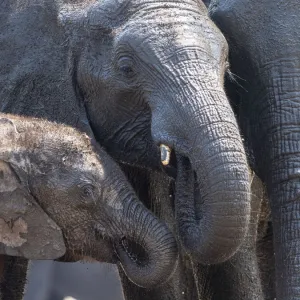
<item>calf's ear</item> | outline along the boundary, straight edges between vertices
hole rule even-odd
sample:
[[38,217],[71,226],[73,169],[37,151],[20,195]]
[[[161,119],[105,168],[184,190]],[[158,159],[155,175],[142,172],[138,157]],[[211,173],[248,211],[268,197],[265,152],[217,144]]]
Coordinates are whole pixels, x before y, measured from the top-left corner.
[[12,118],[9,118],[9,115],[2,114],[0,117],[0,138],[1,142],[0,147],[0,161],[8,163],[15,173],[19,180],[25,183],[28,182],[28,175],[31,167],[29,162],[28,162],[26,150],[18,146],[19,143],[18,140],[20,133],[18,130],[22,130],[23,129],[17,128]]
[[8,162],[11,160],[13,152],[14,152],[16,144],[17,134],[18,133],[14,123],[7,117],[3,114],[0,118],[0,138],[1,142],[0,147],[0,159],[5,161]]
[[42,209],[37,203],[26,187],[20,181],[14,170],[11,168],[10,164],[0,160],[0,254],[15,256],[19,256],[34,260],[41,259],[55,259],[64,255],[66,250],[62,233],[60,229],[57,225]]

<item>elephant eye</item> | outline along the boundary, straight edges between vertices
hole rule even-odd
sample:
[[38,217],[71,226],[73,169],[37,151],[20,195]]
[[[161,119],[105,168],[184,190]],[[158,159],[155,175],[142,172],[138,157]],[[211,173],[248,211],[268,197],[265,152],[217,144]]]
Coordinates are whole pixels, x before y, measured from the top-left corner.
[[94,186],[89,184],[86,185],[82,186],[81,187],[81,196],[84,198],[89,198],[94,199],[95,193],[94,195],[95,190]]
[[118,61],[118,68],[122,75],[128,78],[132,78],[135,74],[133,67],[133,61],[128,57],[121,57]]

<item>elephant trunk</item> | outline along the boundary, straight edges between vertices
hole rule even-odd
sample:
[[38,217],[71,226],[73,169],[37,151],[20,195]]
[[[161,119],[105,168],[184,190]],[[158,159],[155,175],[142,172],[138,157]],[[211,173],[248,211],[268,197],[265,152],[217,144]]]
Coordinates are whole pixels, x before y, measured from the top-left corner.
[[118,222],[119,226],[119,243],[115,245],[117,254],[122,268],[129,279],[137,285],[145,288],[149,288],[167,281],[175,268],[177,260],[177,245],[174,237],[165,224],[158,219],[140,203],[133,193],[129,196],[127,193],[123,211]]
[[263,179],[266,179],[266,183],[272,211],[272,220],[274,232],[274,243],[276,267],[276,278],[277,276],[276,289],[277,299],[294,299],[300,297],[299,283],[300,261],[300,161],[300,96],[299,92],[300,84],[300,76],[296,74],[295,70],[291,73],[289,61],[293,61],[293,66],[300,66],[300,60],[291,56],[288,60],[283,59],[278,66],[273,66],[268,70],[269,74],[265,78],[273,78],[273,80],[266,82],[262,91],[263,101],[259,96],[257,100],[265,114],[259,114],[260,118],[264,123],[257,126],[256,136],[254,148],[258,163],[262,167],[259,171]]
[[[166,143],[173,147],[177,161],[177,176],[176,181],[175,204],[180,237],[187,251],[199,262],[205,264],[212,264],[224,262],[236,252],[243,241],[247,232],[250,216],[250,184],[248,166],[244,149],[234,115],[224,93],[220,92],[210,92],[209,97],[205,98],[197,93],[183,99],[180,106],[182,110],[177,115],[183,117],[172,121],[168,124],[161,123],[162,117],[155,118],[158,111],[153,112],[154,125],[152,129],[154,137],[158,126],[161,125],[161,131],[165,130],[164,135],[156,138],[161,143]],[[171,137],[176,135],[170,131],[175,129],[181,139],[174,141]],[[161,109],[158,113],[163,113]]]

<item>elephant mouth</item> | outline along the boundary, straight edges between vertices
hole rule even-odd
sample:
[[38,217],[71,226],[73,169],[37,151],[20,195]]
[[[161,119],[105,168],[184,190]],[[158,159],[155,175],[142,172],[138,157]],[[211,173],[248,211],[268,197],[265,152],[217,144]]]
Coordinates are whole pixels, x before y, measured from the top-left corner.
[[120,252],[123,252],[123,254],[127,255],[131,262],[141,267],[146,266],[148,261],[149,261],[149,256],[146,250],[139,244],[132,240],[125,237],[122,237],[117,247],[116,248],[116,252],[118,256],[121,263],[122,263],[122,257]]
[[[162,165],[163,172],[171,179],[169,185],[169,197],[171,198],[171,202],[174,210],[175,210],[175,200],[177,181],[178,170],[177,165],[177,158],[181,157],[180,158],[190,164],[190,161],[188,157],[177,154],[173,149],[170,154],[170,156],[169,161],[167,165]],[[200,220],[202,215],[202,205],[204,201],[204,197],[201,197],[200,184],[197,175],[196,171],[193,171],[193,178],[188,178],[194,182],[194,186],[193,190],[190,191],[194,200],[193,202],[195,215],[196,220]]]
[[111,250],[113,254],[112,258],[111,263],[116,263],[120,262],[121,264],[125,263],[123,258],[126,256],[126,264],[131,263],[137,265],[141,267],[145,266],[149,260],[149,256],[145,248],[144,248],[139,244],[133,240],[124,236],[118,239],[113,238],[109,237],[96,227],[95,229],[96,235],[96,240],[101,242],[104,241],[109,242]]

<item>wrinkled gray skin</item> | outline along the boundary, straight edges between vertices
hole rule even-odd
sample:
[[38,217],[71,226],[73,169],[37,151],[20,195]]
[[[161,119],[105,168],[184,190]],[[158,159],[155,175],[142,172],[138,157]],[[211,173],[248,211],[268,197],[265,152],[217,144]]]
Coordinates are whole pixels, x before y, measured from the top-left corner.
[[0,160],[6,162],[14,171],[18,179],[36,200],[42,208],[57,224],[62,229],[67,249],[64,260],[71,261],[77,260],[87,256],[103,262],[118,263],[130,279],[136,284],[143,287],[155,286],[162,283],[168,279],[176,265],[177,251],[176,242],[168,228],[149,212],[138,200],[125,176],[109,156],[100,148],[92,144],[89,138],[70,127],[55,124],[38,119],[18,117],[6,114],[0,116],[1,125],[0,134],[2,142],[0,148]]
[[239,116],[240,126],[247,141],[249,150],[253,157],[253,167],[266,184],[270,200],[272,223],[274,235],[274,244],[276,275],[276,300],[284,300],[300,299],[300,209],[299,205],[300,175],[300,70],[300,6],[298,0],[282,1],[256,0],[220,0],[211,2],[211,15],[228,40],[231,51],[230,59],[231,71],[236,74],[237,84],[228,85],[228,90],[232,95],[237,112]]
[[[245,238],[250,216],[249,178],[245,153],[236,120],[223,89],[223,80],[226,67],[227,45],[222,35],[209,19],[204,5],[197,0],[155,2],[134,0],[114,1],[81,1],[77,4],[72,1],[7,1],[1,2],[0,25],[3,29],[0,36],[1,49],[0,56],[0,107],[2,111],[41,117],[66,123],[92,134],[89,123],[96,138],[106,149],[112,157],[123,163],[155,170],[161,169],[158,145],[163,143],[173,149],[172,162],[164,169],[176,178],[175,207],[180,236],[185,248],[197,261],[207,264],[225,261],[236,252]],[[85,103],[87,117],[81,103]]]
[[251,187],[251,216],[249,230],[246,239],[237,253],[228,261],[221,264],[208,267],[197,264],[198,285],[201,287],[201,294],[199,299],[211,300],[265,300],[261,278],[260,269],[259,267],[261,255],[258,255],[258,246],[262,241],[266,234],[266,225],[268,220],[265,214],[269,209],[265,206],[265,189],[260,179],[253,173]]
[[[154,299],[161,300],[194,300],[198,299],[198,292],[195,283],[193,271],[189,257],[179,243],[179,251],[180,255],[178,263],[172,277],[165,284],[149,289],[140,288],[130,282],[124,272],[119,267],[119,272],[123,288],[123,293],[126,300],[150,300]],[[174,182],[163,173],[144,170],[135,170],[126,166],[124,168],[129,180],[136,191],[137,191],[139,199],[160,218],[166,222],[173,232],[174,236],[178,236],[178,229],[176,225],[176,221],[174,211],[174,198],[170,196],[170,186],[174,185]]]
[[[0,213],[0,254],[23,257],[29,259],[56,259],[64,255],[66,250],[62,233],[59,227],[43,210],[37,203],[34,198],[23,184],[19,180],[14,171],[9,164],[0,160],[0,202],[1,206]],[[0,121],[0,134],[3,120],[6,126],[7,120],[2,118]]]
[[[125,274],[120,270],[120,275],[124,289],[124,295],[126,300],[150,300],[154,299],[163,300],[251,300],[266,300],[261,282],[261,276],[266,283],[265,277],[269,279],[270,274],[262,274],[261,271],[270,270],[269,264],[270,260],[265,258],[266,252],[265,250],[266,246],[265,238],[267,237],[268,208],[266,204],[265,194],[265,190],[259,178],[255,174],[251,174],[251,214],[249,230],[245,239],[239,250],[228,261],[216,265],[206,266],[193,261],[180,245],[180,257],[178,265],[170,280],[165,284],[161,286],[148,289],[142,289],[129,282]],[[169,225],[172,230],[174,235],[178,235],[174,213],[174,198],[170,196],[170,180],[160,173],[150,172],[145,171],[134,174],[131,170],[127,170],[127,174],[135,190],[138,190],[138,196],[145,204]],[[263,264],[267,264],[265,268],[259,268]],[[144,182],[140,179],[144,178]]]
[[127,1],[102,1],[86,8],[86,14],[81,19],[74,13],[63,14],[62,21],[68,29],[78,22],[84,43],[73,45],[78,61],[77,80],[86,105],[90,122],[95,135],[115,159],[123,162],[155,168],[159,163],[157,156],[157,146],[162,143],[168,145],[173,151],[173,160],[167,168],[177,171],[175,198],[176,214],[181,240],[187,250],[196,260],[206,264],[225,261],[236,252],[244,238],[248,227],[250,211],[249,181],[246,157],[235,118],[223,89],[223,79],[226,65],[227,45],[223,37],[208,17],[206,7],[199,1],[168,1],[162,2]]

